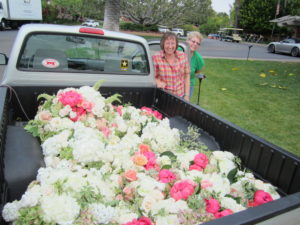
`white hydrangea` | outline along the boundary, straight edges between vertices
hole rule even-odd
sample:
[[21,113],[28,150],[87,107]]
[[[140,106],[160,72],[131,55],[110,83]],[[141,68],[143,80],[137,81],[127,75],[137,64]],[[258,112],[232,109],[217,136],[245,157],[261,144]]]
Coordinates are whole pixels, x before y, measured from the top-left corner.
[[109,206],[107,208],[105,205],[98,203],[94,203],[89,206],[90,210],[92,213],[93,217],[96,221],[97,223],[102,224],[106,224],[110,223],[115,216],[115,210],[114,208]]
[[138,217],[139,217],[137,213],[130,210],[130,206],[128,205],[120,205],[115,208],[116,212],[114,219],[115,222],[119,224],[125,224],[133,220],[134,219],[138,219]]
[[165,151],[176,151],[178,145],[180,140],[180,137],[179,130],[175,128],[172,129],[169,125],[169,121],[166,117],[165,119],[161,120],[159,124],[152,122],[148,123],[144,129],[143,128],[142,140],[149,140],[151,141],[151,145],[154,151],[161,153]]
[[44,129],[45,131],[56,132],[67,129],[73,129],[74,123],[73,121],[68,118],[65,118],[55,117],[51,119],[48,124],[45,125]]
[[[96,129],[91,128],[87,127],[80,123],[77,123],[74,130],[74,134],[73,138],[69,141],[71,146],[73,150],[73,155],[75,160],[79,162],[85,163],[90,162],[103,160],[107,160],[111,161],[112,160],[109,153],[108,155],[105,149],[105,145],[102,140],[103,134]],[[109,159],[106,158],[109,157]]]
[[59,116],[64,117],[68,116],[72,111],[72,109],[70,105],[65,105],[61,110],[60,108],[59,115]]
[[239,204],[233,199],[229,197],[224,197],[224,196],[219,199],[220,201],[221,206],[226,209],[230,209],[234,212],[238,212],[246,209],[245,207],[240,204]]
[[156,220],[156,223],[154,224],[159,225],[171,225],[169,224],[176,225],[180,225],[180,223],[178,217],[175,215],[168,215],[166,216],[158,216]]
[[63,131],[45,140],[45,141],[42,145],[43,152],[44,156],[55,156],[59,154],[61,149],[68,146],[68,139],[71,134],[71,131],[69,130],[63,130]]
[[22,196],[20,202],[20,207],[32,207],[37,205],[40,199],[42,192],[41,194],[41,189],[40,185],[36,184],[31,186],[27,189],[27,190]]
[[225,151],[214,151],[213,150],[212,155],[210,158],[210,164],[213,165],[217,165],[221,173],[227,176],[227,175],[231,170],[236,168],[236,166],[233,160],[234,160],[234,156],[232,153]]
[[43,213],[43,217],[46,222],[52,222],[56,223],[60,225],[72,225],[74,221],[79,214],[80,210],[80,207],[77,202],[75,198],[72,197],[65,194],[58,195],[54,194],[55,195],[47,196],[43,196],[41,199],[41,208]]
[[19,217],[19,213],[20,205],[19,201],[14,201],[10,203],[6,203],[3,209],[2,213],[2,217],[3,217],[5,221],[10,222],[15,220]]

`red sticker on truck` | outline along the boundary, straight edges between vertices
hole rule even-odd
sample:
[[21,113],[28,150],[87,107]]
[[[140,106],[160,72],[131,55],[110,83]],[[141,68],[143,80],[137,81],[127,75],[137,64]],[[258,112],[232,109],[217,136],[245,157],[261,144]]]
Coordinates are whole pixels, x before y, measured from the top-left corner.
[[47,58],[43,60],[42,63],[43,66],[49,68],[56,68],[60,65],[58,61],[55,59],[49,58]]

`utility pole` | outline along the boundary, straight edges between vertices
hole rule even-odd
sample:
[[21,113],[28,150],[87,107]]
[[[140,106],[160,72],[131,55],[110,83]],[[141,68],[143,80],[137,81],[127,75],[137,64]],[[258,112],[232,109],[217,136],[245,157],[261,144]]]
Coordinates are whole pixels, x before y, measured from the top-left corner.
[[235,0],[235,27],[238,28],[239,26],[239,18],[240,4],[240,0]]
[[[277,17],[278,14],[279,16],[280,10],[280,0],[278,0],[275,13],[275,18],[274,19],[278,18]],[[271,35],[271,41],[273,39],[273,35],[275,27],[275,22],[274,22]],[[286,0],[285,0],[285,4],[286,4]]]

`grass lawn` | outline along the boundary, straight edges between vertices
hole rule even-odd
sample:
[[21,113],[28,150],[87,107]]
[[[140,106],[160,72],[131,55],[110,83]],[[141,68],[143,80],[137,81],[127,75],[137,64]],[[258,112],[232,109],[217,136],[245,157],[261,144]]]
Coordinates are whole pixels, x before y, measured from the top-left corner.
[[[262,61],[229,60],[225,59],[205,59],[205,73],[207,78],[202,81],[200,95],[200,106],[245,129],[259,136],[272,143],[300,156],[300,63],[289,63]],[[197,82],[192,100],[193,103],[197,103],[198,86]]]

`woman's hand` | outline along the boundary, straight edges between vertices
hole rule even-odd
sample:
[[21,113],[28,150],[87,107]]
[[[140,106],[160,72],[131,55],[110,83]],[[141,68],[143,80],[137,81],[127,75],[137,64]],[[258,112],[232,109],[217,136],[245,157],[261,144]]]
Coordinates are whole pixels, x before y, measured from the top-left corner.
[[166,86],[166,83],[160,80],[161,79],[156,79],[156,82],[157,88],[162,88],[163,90]]
[[189,97],[190,96],[186,95],[185,94],[184,99],[189,102]]

